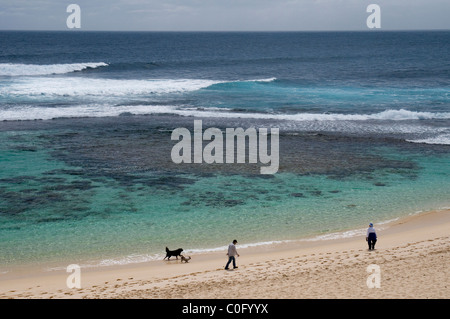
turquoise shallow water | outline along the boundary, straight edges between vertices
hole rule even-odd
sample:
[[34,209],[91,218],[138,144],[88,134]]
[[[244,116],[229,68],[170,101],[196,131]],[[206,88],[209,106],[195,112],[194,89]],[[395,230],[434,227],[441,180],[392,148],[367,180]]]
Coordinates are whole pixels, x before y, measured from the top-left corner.
[[188,251],[206,251],[223,246],[235,237],[244,245],[274,241],[298,239],[364,227],[369,222],[381,222],[423,210],[434,209],[449,205],[450,175],[449,155],[445,153],[404,150],[387,146],[373,147],[368,152],[389,160],[409,164],[398,167],[386,167],[339,176],[331,174],[301,174],[290,172],[281,172],[271,176],[216,173],[212,174],[178,173],[165,173],[150,171],[132,171],[125,179],[106,173],[111,167],[98,174],[86,174],[87,167],[69,165],[55,155],[63,146],[55,144],[51,147],[42,137],[61,133],[56,131],[1,132],[0,159],[1,229],[0,266],[6,269],[21,264],[62,266],[72,263],[94,265],[138,262],[161,258],[165,247],[175,248],[182,247]]

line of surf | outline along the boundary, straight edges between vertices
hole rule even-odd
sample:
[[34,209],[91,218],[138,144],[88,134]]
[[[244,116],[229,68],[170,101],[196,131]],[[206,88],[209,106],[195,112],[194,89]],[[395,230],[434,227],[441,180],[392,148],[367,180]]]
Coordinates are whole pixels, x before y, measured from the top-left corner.
[[[229,81],[201,79],[107,79],[101,78],[67,77],[60,78],[46,77],[23,77],[15,79],[9,83],[5,83],[0,89],[0,96],[12,98],[21,97],[43,98],[50,97],[100,97],[105,98],[123,96],[147,96],[155,94],[181,93],[195,91],[210,87],[216,84],[227,83],[254,82],[271,82],[277,78]],[[79,65],[78,70],[87,65]],[[2,71],[0,66],[0,76]],[[71,66],[72,71],[75,67]]]
[[[267,246],[279,245],[293,243],[325,241],[358,237],[364,238],[365,234],[366,228],[359,228],[354,229],[303,238],[295,239],[277,240],[243,243],[239,243],[239,249],[243,249]],[[132,254],[122,257],[104,259],[96,262],[94,261],[80,265],[81,268],[90,268],[114,266],[119,266],[142,263],[160,260],[163,260],[165,253],[160,253],[158,254]],[[197,248],[185,249],[183,253],[185,255],[193,255],[226,252],[228,245],[213,247],[205,248]],[[378,232],[385,229],[392,223],[398,220],[400,218],[395,218],[387,220],[376,222],[376,228]],[[66,269],[63,267],[56,267],[52,268],[48,268],[47,271],[61,270]],[[413,214],[421,213],[420,211]]]
[[35,120],[45,120],[61,118],[94,117],[111,117],[125,114],[132,115],[171,114],[182,116],[198,117],[225,118],[263,119],[274,120],[301,121],[366,121],[370,120],[391,121],[420,120],[445,119],[450,119],[450,112],[437,113],[427,112],[416,112],[403,109],[397,110],[386,110],[378,113],[366,114],[319,113],[306,113],[284,114],[262,113],[250,112],[246,113],[242,112],[234,112],[228,109],[214,108],[181,108],[176,106],[166,105],[122,105],[118,106],[104,105],[76,105],[67,107],[44,107],[26,106],[10,108],[0,110],[0,121]]
[[442,134],[440,135],[426,138],[418,139],[407,139],[406,141],[408,142],[422,144],[433,144],[446,145],[450,145],[450,134]]
[[105,67],[109,65],[104,62],[89,62],[87,63],[80,63],[58,64],[31,64],[9,63],[0,63],[0,76],[30,76],[43,75],[62,74],[85,70],[90,68],[93,69],[101,67]]

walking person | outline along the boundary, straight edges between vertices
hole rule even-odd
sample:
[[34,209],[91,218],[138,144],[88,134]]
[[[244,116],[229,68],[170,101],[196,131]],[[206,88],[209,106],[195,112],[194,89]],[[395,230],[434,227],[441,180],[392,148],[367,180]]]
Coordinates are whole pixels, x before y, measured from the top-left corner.
[[229,268],[230,263],[233,262],[233,269],[238,268],[236,265],[235,255],[236,256],[240,257],[239,256],[236,249],[237,240],[233,240],[233,242],[228,246],[228,250],[227,255],[229,258],[227,263],[225,267],[225,270],[228,270]]
[[376,232],[373,226],[373,223],[371,223],[370,222],[369,227],[367,230],[366,237],[366,241],[368,242],[369,250],[374,250],[375,248],[375,244],[377,240],[377,237]]

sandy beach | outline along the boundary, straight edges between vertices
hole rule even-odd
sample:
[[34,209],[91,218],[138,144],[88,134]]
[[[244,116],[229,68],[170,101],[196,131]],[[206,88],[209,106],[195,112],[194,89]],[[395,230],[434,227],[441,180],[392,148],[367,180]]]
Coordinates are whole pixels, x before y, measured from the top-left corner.
[[[0,298],[158,298],[162,299],[181,298],[255,298],[259,299],[272,298],[286,299],[313,298],[446,298],[450,298],[450,271],[448,266],[450,261],[450,210],[425,212],[397,220],[379,229],[376,250],[368,251],[364,235],[338,240],[300,241],[254,248],[239,249],[238,270],[224,271],[226,260],[225,252],[193,255],[189,263],[182,263],[178,259],[100,268],[81,269],[81,288],[68,288],[66,284],[68,273],[64,271],[26,273],[13,277],[3,273],[0,278]],[[367,279],[370,275],[366,268],[373,264],[380,267],[380,288],[368,288]]]

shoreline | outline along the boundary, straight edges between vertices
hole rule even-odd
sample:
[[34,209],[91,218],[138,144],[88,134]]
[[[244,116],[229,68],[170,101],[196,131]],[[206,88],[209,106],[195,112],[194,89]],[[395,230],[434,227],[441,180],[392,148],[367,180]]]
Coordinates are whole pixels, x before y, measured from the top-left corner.
[[[244,248],[237,247],[241,257],[237,258],[239,268],[235,271],[223,270],[226,260],[225,251],[193,254],[190,262],[181,264],[180,260],[156,261],[132,264],[81,269],[81,288],[67,288],[66,281],[69,274],[64,269],[34,274],[27,273],[11,278],[7,274],[0,274],[0,298],[210,298],[310,298],[362,298],[365,294],[377,298],[450,298],[450,279],[447,265],[450,260],[450,209],[446,209],[418,213],[397,219],[377,231],[379,239],[375,251],[368,251],[364,236],[327,240],[309,241],[303,240]],[[413,272],[418,272],[430,281],[410,280],[410,286],[387,293],[383,286],[395,282],[397,278],[384,278],[392,272],[395,268],[399,276],[408,276]],[[366,267],[370,264],[379,264],[383,271],[382,289],[369,289],[366,285]],[[359,275],[358,288],[341,291],[341,295],[336,295],[337,290],[320,286],[331,279],[336,285],[352,283]],[[421,287],[417,296],[417,284]],[[419,263],[427,263],[418,268]]]
[[[339,240],[355,238],[365,233],[366,228],[353,228],[325,233],[317,234],[291,239],[272,240],[252,242],[244,244],[239,243],[239,249],[275,249],[275,247],[294,247],[308,243],[315,243],[328,242],[331,240]],[[66,271],[66,265],[73,264],[74,260],[67,260],[64,264],[62,260],[58,261],[41,262],[37,265],[30,262],[19,263],[8,266],[4,269],[0,269],[0,281],[13,279],[39,273],[45,275],[60,271]],[[118,257],[92,260],[91,261],[85,260],[79,264],[82,270],[108,269],[114,267],[123,267],[156,262],[163,260],[165,253],[145,254],[135,254]],[[375,222],[377,226],[377,230],[383,230],[393,224],[398,220],[421,214],[432,212],[437,212],[449,209],[449,207],[444,206],[440,208],[414,212],[409,214]],[[227,251],[228,245],[216,246],[218,247],[184,249],[183,255],[190,256],[199,256],[220,253]],[[11,272],[9,269],[14,269],[14,273]]]

